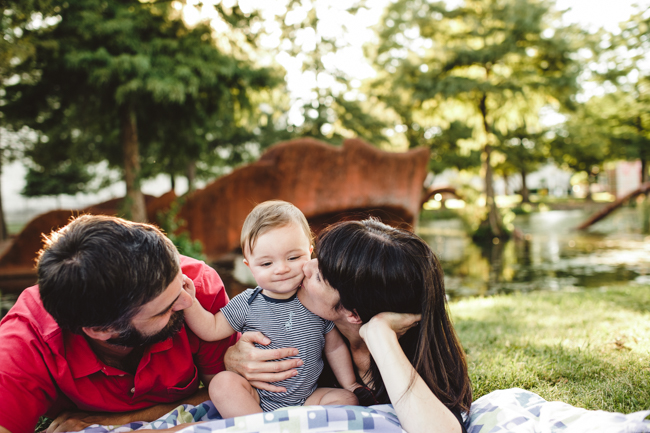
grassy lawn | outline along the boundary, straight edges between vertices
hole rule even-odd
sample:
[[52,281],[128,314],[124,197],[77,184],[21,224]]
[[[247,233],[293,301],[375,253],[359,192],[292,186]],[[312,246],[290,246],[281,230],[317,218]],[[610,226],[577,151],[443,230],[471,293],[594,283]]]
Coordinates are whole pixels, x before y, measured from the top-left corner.
[[549,401],[559,400],[579,407],[629,413],[650,408],[650,286],[622,286],[587,291],[563,293],[549,292],[467,299],[451,303],[450,308],[460,339],[468,354],[470,374],[474,389],[474,399],[498,389],[517,387],[532,391]]

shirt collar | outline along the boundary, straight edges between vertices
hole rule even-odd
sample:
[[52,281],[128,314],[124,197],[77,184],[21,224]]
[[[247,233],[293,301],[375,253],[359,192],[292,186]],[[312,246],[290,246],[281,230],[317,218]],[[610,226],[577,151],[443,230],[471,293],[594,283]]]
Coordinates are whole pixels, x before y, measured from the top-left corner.
[[[106,366],[99,359],[88,343],[84,336],[65,331],[65,357],[74,379],[76,379],[90,375],[103,370]],[[146,350],[138,367],[139,371],[148,361],[151,353],[163,352],[172,348],[174,338],[178,338],[183,333],[187,331],[183,328],[178,334],[163,341],[155,344]]]

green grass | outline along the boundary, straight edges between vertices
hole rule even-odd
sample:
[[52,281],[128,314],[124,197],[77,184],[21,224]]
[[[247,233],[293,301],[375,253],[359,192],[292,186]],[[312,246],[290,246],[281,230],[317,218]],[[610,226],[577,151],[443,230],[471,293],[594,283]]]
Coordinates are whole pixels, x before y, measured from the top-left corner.
[[578,407],[628,413],[650,408],[650,286],[625,286],[578,292],[548,292],[466,299],[451,303],[450,308],[461,341],[467,352],[475,399],[495,390],[517,387],[532,391],[548,401],[559,400]]

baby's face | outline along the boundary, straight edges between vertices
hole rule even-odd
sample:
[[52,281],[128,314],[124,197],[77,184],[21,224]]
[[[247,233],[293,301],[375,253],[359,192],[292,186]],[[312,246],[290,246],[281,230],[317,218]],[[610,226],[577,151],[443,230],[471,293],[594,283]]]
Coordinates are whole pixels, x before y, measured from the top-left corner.
[[259,236],[253,250],[246,255],[245,263],[249,266],[257,283],[265,292],[278,299],[285,299],[291,297],[300,285],[304,276],[302,267],[311,257],[312,247],[309,240],[301,228],[296,223],[273,229]]

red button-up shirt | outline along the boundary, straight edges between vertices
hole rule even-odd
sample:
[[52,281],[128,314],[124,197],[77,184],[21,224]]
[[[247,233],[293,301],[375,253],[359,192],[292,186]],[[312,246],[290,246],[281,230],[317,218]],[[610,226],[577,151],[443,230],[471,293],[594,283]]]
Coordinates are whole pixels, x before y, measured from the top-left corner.
[[[236,341],[238,335],[216,342],[203,342],[186,327],[173,337],[147,348],[134,375],[106,365],[96,356],[83,336],[61,330],[51,316],[44,309],[36,285],[24,290],[14,306],[0,323],[0,425],[14,433],[32,433],[40,415],[54,417],[63,410],[76,409],[87,411],[123,412],[151,407],[156,404],[174,402],[191,395],[199,388],[200,374],[215,374],[224,370],[223,359],[226,349]],[[181,257],[181,271],[194,281],[199,302],[214,314],[229,301],[221,279],[213,269],[203,263],[189,258]]]

